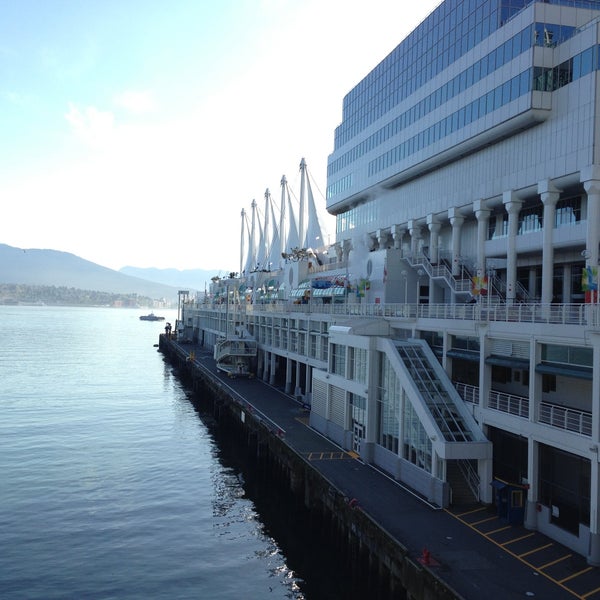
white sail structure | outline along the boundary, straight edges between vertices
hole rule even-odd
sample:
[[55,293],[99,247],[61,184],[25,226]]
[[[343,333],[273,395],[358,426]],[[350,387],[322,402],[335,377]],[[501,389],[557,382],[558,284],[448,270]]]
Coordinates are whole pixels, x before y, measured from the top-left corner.
[[251,272],[256,268],[257,258],[256,220],[256,202],[254,199],[251,204],[252,211],[251,216],[251,222],[249,238],[246,258],[245,267],[241,270],[247,274]]
[[[274,204],[268,187],[265,192],[264,214],[262,220],[255,201],[252,201],[252,212],[249,241],[245,244],[244,233],[248,227],[242,226],[242,245],[241,254],[246,253],[245,267],[240,271],[246,274],[258,271],[269,271],[278,269],[283,267],[282,257],[296,249],[304,249],[316,253],[328,243],[328,235],[317,210],[308,172],[306,161],[303,157],[300,164],[301,176],[299,206],[295,209],[286,177],[282,176],[279,220],[277,220]],[[245,211],[241,213],[245,220]]]

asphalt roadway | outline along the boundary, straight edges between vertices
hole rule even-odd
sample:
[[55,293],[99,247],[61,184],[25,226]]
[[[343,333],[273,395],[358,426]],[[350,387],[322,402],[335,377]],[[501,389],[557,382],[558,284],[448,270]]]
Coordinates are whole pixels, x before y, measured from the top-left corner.
[[211,355],[198,346],[182,345],[180,349],[192,354],[194,362],[205,367],[227,387],[267,418],[283,432],[283,439],[348,498],[356,499],[359,507],[403,545],[415,559],[423,563],[426,549],[430,560],[423,566],[432,570],[465,600],[504,600],[533,597],[537,600],[600,600],[600,569],[588,565],[585,558],[539,533],[508,524],[497,517],[493,507],[479,505],[442,509],[431,506],[416,494],[377,469],[364,463],[355,455],[340,448],[308,425],[308,411],[292,397],[258,379],[232,378],[217,371]]

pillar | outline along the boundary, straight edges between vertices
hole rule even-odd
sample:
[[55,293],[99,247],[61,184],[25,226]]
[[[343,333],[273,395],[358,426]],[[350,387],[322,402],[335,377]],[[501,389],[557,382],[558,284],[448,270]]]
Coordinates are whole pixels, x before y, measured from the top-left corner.
[[464,217],[460,214],[456,208],[450,208],[448,212],[449,217],[452,229],[452,275],[455,277],[459,276],[461,267],[460,262],[460,252],[461,228],[464,222]]
[[422,235],[421,228],[415,220],[410,220],[408,225],[408,229],[411,237],[411,254],[413,261],[418,257],[420,250],[420,244]]
[[441,224],[439,223],[434,215],[431,214],[427,216],[427,225],[429,229],[430,233],[430,246],[429,250],[430,254],[430,262],[433,264],[437,264],[439,261],[439,233],[441,228]]
[[485,242],[487,238],[489,218],[491,212],[489,208],[487,208],[483,200],[478,200],[474,202],[474,212],[478,222],[477,235],[477,255],[476,260],[477,276],[481,278],[485,276],[486,261],[485,250]]
[[292,390],[292,360],[288,357],[286,357],[286,364],[285,387],[285,393],[290,394]]
[[554,254],[553,237],[555,218],[556,205],[560,195],[560,191],[553,184],[551,180],[547,179],[538,183],[538,193],[544,206],[543,219],[543,236],[542,259],[542,285],[541,304],[550,304],[553,299]]
[[391,228],[391,232],[392,238],[394,242],[394,249],[402,249],[402,240],[407,228],[397,225],[393,225]]
[[308,363],[306,364],[305,383],[305,402],[310,404],[312,396],[312,369]]
[[301,363],[300,361],[296,361],[296,375],[295,390],[294,394],[297,398],[301,396],[302,395],[301,380]]
[[271,352],[270,355],[271,357],[269,373],[269,381],[270,385],[274,385],[275,383],[276,369],[276,361],[277,355],[273,352]]
[[593,166],[582,169],[580,177],[587,195],[587,224],[586,247],[586,266],[597,266],[599,261],[600,227],[600,166]]
[[539,478],[539,447],[537,442],[530,438],[528,441],[528,476],[529,488],[527,498],[527,503],[525,513],[524,525],[527,530],[538,530],[538,500]]
[[376,235],[377,242],[379,249],[386,249],[388,236],[388,233],[381,229],[377,229],[376,234]]
[[506,300],[507,304],[513,304],[515,299],[516,292],[517,259],[516,244],[516,240],[518,232],[518,220],[522,202],[513,191],[508,191],[503,193],[503,203],[508,214],[508,229],[507,252],[507,270],[506,293]]
[[271,357],[271,353],[266,351],[265,350],[264,356],[262,377],[263,381],[268,381],[269,379],[269,369]]

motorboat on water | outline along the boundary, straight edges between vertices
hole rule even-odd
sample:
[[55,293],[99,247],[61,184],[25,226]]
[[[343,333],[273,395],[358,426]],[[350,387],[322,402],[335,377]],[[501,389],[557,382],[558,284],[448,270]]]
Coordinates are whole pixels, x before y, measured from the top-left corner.
[[140,316],[139,319],[143,321],[162,321],[166,318],[165,317],[156,315],[152,312],[148,314]]

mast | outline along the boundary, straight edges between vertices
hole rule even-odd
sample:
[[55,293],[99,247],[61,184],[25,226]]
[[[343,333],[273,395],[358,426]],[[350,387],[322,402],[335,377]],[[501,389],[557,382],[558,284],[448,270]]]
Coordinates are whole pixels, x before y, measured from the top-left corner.
[[298,232],[301,246],[305,244],[305,238],[306,234],[305,227],[305,198],[306,176],[306,163],[304,158],[302,158],[300,163],[301,179],[300,198],[299,219],[299,223]]
[[244,269],[245,242],[245,231],[246,213],[245,209],[242,209],[241,214],[241,225],[240,248],[240,272],[240,277]]
[[252,200],[251,206],[252,210],[251,224],[251,228],[248,252],[247,265],[246,269],[247,273],[251,272],[256,266],[256,201]]
[[282,264],[282,254],[284,254],[286,250],[287,235],[286,226],[286,189],[287,181],[285,175],[283,175],[280,182],[281,188],[280,215],[280,221],[279,232],[280,240],[279,257],[280,264]]
[[270,253],[270,249],[271,233],[269,229],[269,218],[271,210],[270,199],[270,192],[268,188],[264,192],[265,204],[264,226],[263,231],[263,238],[262,242],[263,246],[263,252],[264,260],[263,269],[270,270],[269,264],[268,264]]

